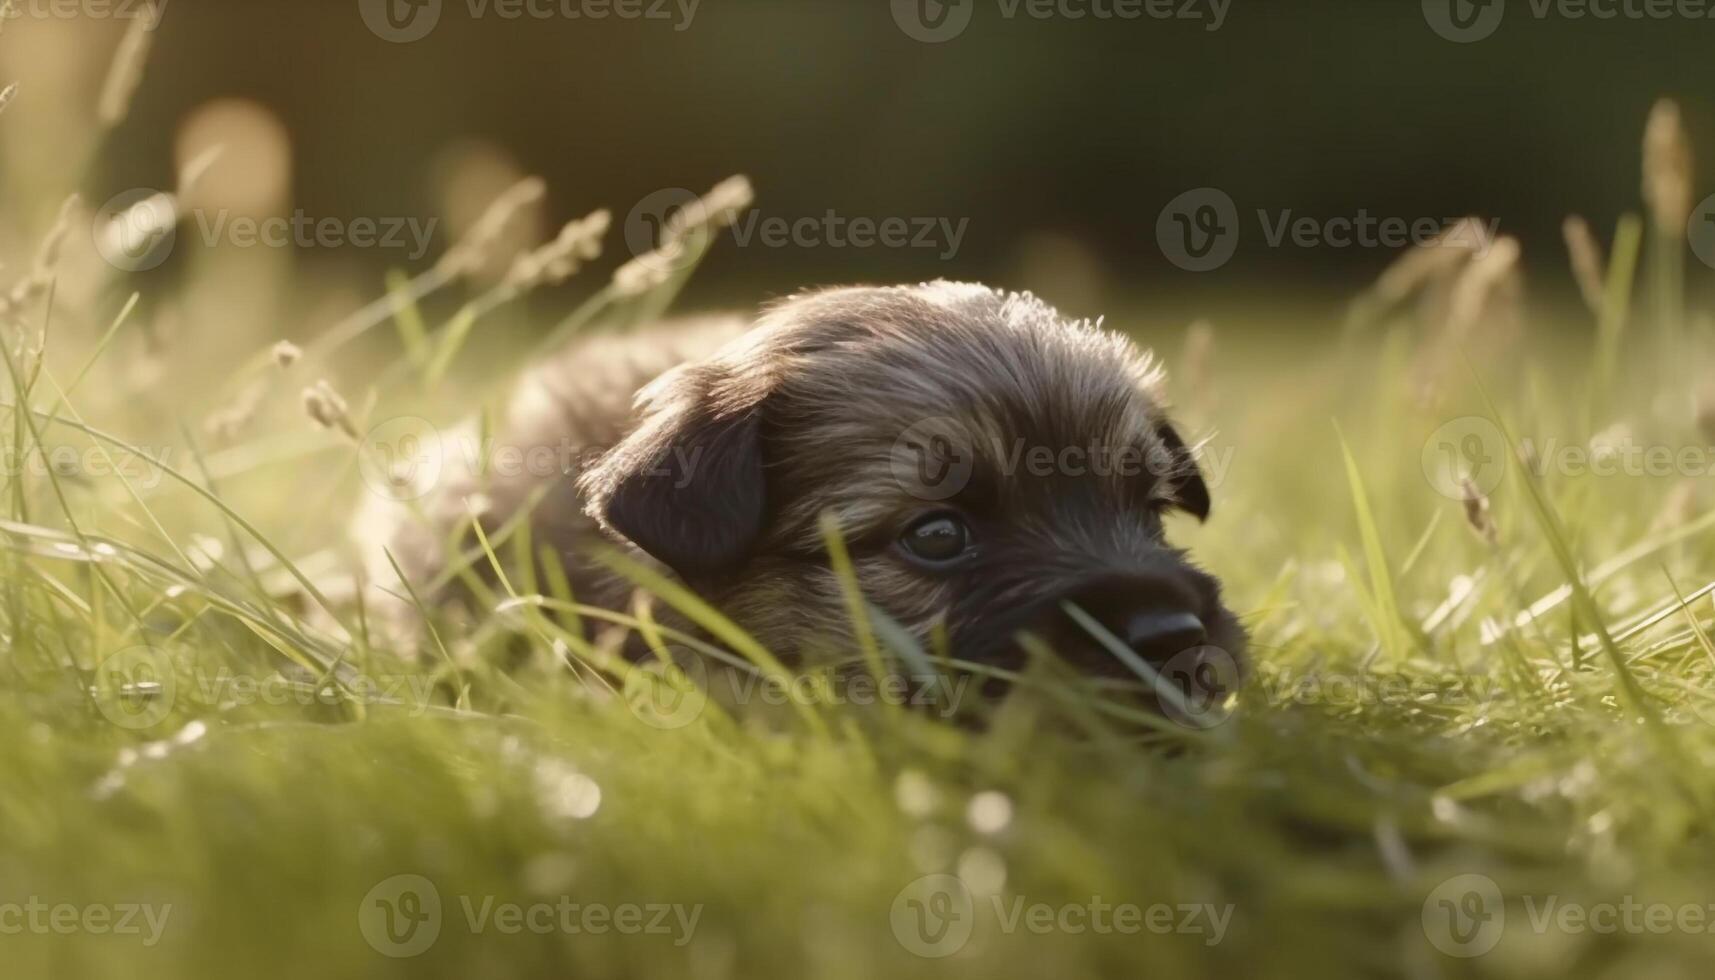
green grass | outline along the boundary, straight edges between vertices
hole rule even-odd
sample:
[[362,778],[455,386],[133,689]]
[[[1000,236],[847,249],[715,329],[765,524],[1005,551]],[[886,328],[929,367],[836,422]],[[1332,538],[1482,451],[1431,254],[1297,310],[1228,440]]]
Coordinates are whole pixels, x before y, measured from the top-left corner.
[[[1447,418],[1496,416],[1515,440],[1579,442],[1591,359],[1572,343],[1496,356],[1445,380],[1432,410],[1412,394],[1410,324],[1373,337],[1294,348],[1224,336],[1211,390],[1180,394],[1231,457],[1211,526],[1175,528],[1222,577],[1256,637],[1258,670],[1229,721],[1198,731],[1098,709],[1046,663],[980,726],[944,724],[936,711],[819,702],[772,710],[710,704],[677,728],[637,706],[652,678],[577,645],[551,583],[512,582],[477,624],[442,624],[422,661],[399,660],[367,632],[353,603],[316,597],[277,536],[301,520],[288,499],[253,490],[254,511],[226,501],[188,452],[155,492],[31,473],[10,483],[1,618],[8,644],[0,712],[0,902],[170,908],[158,940],[47,930],[0,936],[13,976],[903,976],[1538,975],[1702,976],[1709,937],[1682,931],[1608,935],[1531,924],[1542,903],[1709,905],[1715,700],[1711,690],[1709,519],[1658,519],[1679,479],[1506,471],[1491,493],[1492,546],[1424,473],[1423,446]],[[1444,880],[1486,874],[1506,897],[1506,931],[1484,957],[1451,959],[1428,941],[1423,907]],[[1095,903],[1213,907],[1225,933],[1128,934],[1006,925],[1018,901],[1057,910]],[[464,905],[513,903],[667,908],[662,934],[473,931]],[[426,878],[443,903],[440,936],[418,959],[387,959],[365,939],[361,909],[396,874]],[[953,957],[921,958],[895,936],[923,874],[962,874],[973,896],[974,934]],[[310,458],[260,456],[260,474],[309,466],[357,495],[350,448],[333,436]],[[81,446],[73,393],[56,420],[11,412],[10,440]],[[1640,442],[1698,447],[1701,435],[1638,407],[1628,417]],[[138,648],[120,683],[153,678],[173,690],[104,687],[106,657]],[[870,657],[913,656],[883,624],[864,641]],[[220,563],[188,557],[191,533],[226,541]],[[58,399],[45,372],[29,397],[47,416]],[[772,672],[780,668],[735,637],[725,649]],[[245,688],[284,672],[295,684]],[[1537,619],[1500,630],[1536,603]]]
[[[1691,407],[1710,329],[1694,317],[1679,378],[1641,373],[1664,359],[1629,339],[1636,226],[1626,226],[1600,318],[1533,323],[1521,342],[1467,333],[1449,348],[1444,323],[1406,311],[1335,338],[1299,322],[1226,332],[1175,398],[1220,465],[1213,522],[1172,529],[1225,584],[1255,637],[1256,673],[1233,707],[1188,726],[1137,711],[1079,683],[1042,652],[1005,702],[982,702],[939,647],[923,650],[847,585],[858,659],[872,679],[895,668],[948,675],[921,709],[862,703],[826,678],[799,685],[776,658],[668,580],[626,569],[715,637],[703,644],[640,618],[581,607],[555,575],[506,574],[471,622],[438,616],[411,657],[353,599],[324,589],[344,560],[342,520],[362,493],[360,447],[337,431],[312,431],[294,397],[362,336],[350,427],[416,411],[447,422],[485,399],[442,382],[475,329],[515,363],[549,324],[529,324],[501,286],[438,318],[428,302],[453,276],[394,277],[391,296],[336,326],[285,374],[260,355],[229,377],[185,371],[135,389],[151,308],[120,300],[80,332],[55,319],[47,295],[6,321],[5,458],[49,445],[78,453],[70,467],[12,467],[0,496],[0,955],[13,977],[802,977],[1706,976],[1709,935],[1680,925],[1715,919],[1715,666],[1709,474],[1594,475],[1553,451],[1622,433],[1638,445],[1714,452]],[[558,329],[621,329],[669,304],[695,260],[644,295],[604,287]],[[631,666],[582,641],[577,622],[605,616],[699,657]],[[1483,898],[1506,922],[1482,956],[1454,957],[1436,916]],[[241,439],[212,447],[189,425],[255,380],[264,393]],[[1541,911],[1663,907],[1675,923],[1598,931]],[[1488,509],[1473,519],[1437,469],[1447,444],[1474,460]],[[933,944],[915,926],[967,899],[970,937]],[[527,534],[486,538],[471,562],[519,569]],[[136,934],[100,935],[84,915],[126,915],[137,905]],[[736,698],[729,671],[803,696]],[[415,958],[388,957],[387,912]],[[1144,336],[1173,360],[1178,338]],[[421,920],[439,896],[439,934]]]

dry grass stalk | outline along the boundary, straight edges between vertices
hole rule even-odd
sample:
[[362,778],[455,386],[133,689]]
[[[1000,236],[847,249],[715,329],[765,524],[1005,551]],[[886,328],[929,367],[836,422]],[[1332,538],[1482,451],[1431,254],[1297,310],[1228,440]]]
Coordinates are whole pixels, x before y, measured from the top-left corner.
[[1671,99],[1661,99],[1653,106],[1646,124],[1643,151],[1643,194],[1655,226],[1660,234],[1678,239],[1686,227],[1692,210],[1692,153],[1677,104]]
[[306,413],[315,424],[322,428],[342,433],[355,441],[359,438],[356,427],[350,417],[348,404],[327,380],[320,380],[314,385],[302,391],[303,405]]
[[1653,521],[1651,527],[1651,532],[1662,532],[1684,526],[1696,518],[1698,513],[1696,481],[1687,479],[1675,484],[1665,499],[1661,509]]
[[1484,317],[1498,288],[1515,273],[1521,250],[1518,240],[1509,235],[1498,238],[1487,252],[1473,259],[1462,271],[1453,286],[1448,317],[1448,334],[1454,338],[1464,337]]
[[1605,287],[1604,280],[1605,261],[1601,249],[1586,220],[1576,214],[1566,218],[1563,224],[1563,234],[1576,284],[1585,303],[1592,313],[1600,316],[1603,311]]
[[3,113],[15,97],[18,90],[18,84],[14,82],[7,85],[4,89],[0,89],[0,113]]
[[0,314],[11,315],[34,302],[46,293],[54,279],[63,245],[71,229],[74,215],[80,202],[78,195],[72,194],[63,202],[54,222],[39,246],[30,273],[12,286],[8,292],[0,296]]
[[1465,518],[1468,525],[1481,539],[1492,547],[1498,543],[1498,529],[1494,521],[1489,500],[1468,476],[1461,480]]
[[1434,239],[1406,250],[1387,267],[1372,286],[1354,301],[1348,319],[1349,327],[1365,326],[1416,294],[1439,286],[1444,290],[1477,251],[1488,233],[1476,217],[1466,217],[1455,223]]
[[726,228],[736,222],[739,214],[754,202],[754,189],[745,175],[736,175],[719,183],[703,196],[671,215],[662,229],[660,245],[666,246],[676,242],[682,242],[703,231]]
[[1188,329],[1178,377],[1180,391],[1199,393],[1207,392],[1213,387],[1212,366],[1215,344],[1215,331],[1213,325],[1205,320],[1197,320]]
[[518,258],[507,275],[506,286],[518,291],[527,291],[543,285],[556,285],[570,278],[586,262],[599,257],[602,250],[602,241],[611,224],[611,213],[605,210],[599,210],[583,218],[567,223],[554,240]]
[[303,354],[302,349],[290,341],[282,340],[277,343],[271,348],[270,355],[275,364],[283,370],[289,368],[299,361]]
[[525,211],[540,204],[546,195],[546,183],[541,177],[531,176],[519,181],[495,199],[472,226],[465,236],[445,253],[437,264],[437,271],[448,276],[467,275],[488,265],[495,257],[494,253],[504,239],[507,232]]
[[661,248],[637,257],[622,265],[613,275],[613,288],[618,297],[627,298],[642,295],[667,282],[685,254],[685,245],[681,242],[673,242]]
[[204,422],[204,428],[215,440],[224,445],[235,443],[242,432],[254,419],[269,388],[265,381],[259,379],[247,385],[224,407],[209,415]]
[[126,33],[119,44],[102,89],[98,105],[98,119],[105,128],[115,126],[127,116],[135,93],[140,84],[159,18],[158,12],[154,6],[145,3],[142,13],[129,21]]

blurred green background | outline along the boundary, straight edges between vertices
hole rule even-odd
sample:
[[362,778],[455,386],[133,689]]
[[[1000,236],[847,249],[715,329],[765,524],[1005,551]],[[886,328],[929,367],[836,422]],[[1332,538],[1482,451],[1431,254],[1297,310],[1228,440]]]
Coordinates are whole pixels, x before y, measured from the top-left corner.
[[[144,87],[82,189],[92,203],[135,186],[170,186],[182,127],[213,98],[249,99],[281,122],[290,145],[289,202],[315,216],[439,216],[448,210],[445,182],[472,156],[550,179],[550,224],[605,205],[621,220],[633,204],[662,187],[704,189],[731,172],[752,176],[763,216],[968,219],[960,249],[719,247],[691,288],[690,303],[748,303],[809,284],[956,277],[1037,289],[1084,314],[1124,305],[1167,323],[1236,306],[1341,300],[1390,261],[1387,248],[1266,248],[1251,219],[1234,260],[1215,274],[1184,273],[1163,259],[1153,231],[1163,205],[1188,188],[1218,186],[1248,215],[1260,208],[1322,218],[1359,213],[1415,219],[1482,214],[1521,239],[1532,292],[1552,297],[1569,288],[1558,225],[1571,209],[1585,214],[1603,237],[1638,196],[1638,143],[1648,106],[1661,95],[1679,99],[1694,145],[1715,146],[1715,62],[1708,57],[1715,20],[1539,17],[1528,0],[1514,0],[1494,36],[1466,45],[1438,37],[1416,0],[1287,3],[1234,0],[1213,32],[1204,0],[1189,5],[1202,19],[1006,16],[1002,0],[965,0],[970,26],[947,43],[920,43],[899,27],[887,0],[702,0],[687,23],[677,5],[658,18],[507,17],[475,0],[446,0],[433,31],[413,43],[389,43],[366,27],[358,0],[169,0]],[[0,73],[35,91],[10,139],[55,113],[86,111],[121,30],[112,22],[69,23],[25,15],[0,35]],[[297,257],[369,290],[398,253],[318,249]],[[64,154],[10,148],[4,164],[66,171]],[[20,210],[47,224],[58,201],[43,198]],[[1709,289],[1704,267],[1693,264],[1693,298]]]

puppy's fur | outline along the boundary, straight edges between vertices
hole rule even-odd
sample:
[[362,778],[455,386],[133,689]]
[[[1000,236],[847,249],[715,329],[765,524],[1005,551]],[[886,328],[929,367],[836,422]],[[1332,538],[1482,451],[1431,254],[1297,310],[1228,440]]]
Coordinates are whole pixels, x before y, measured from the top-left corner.
[[[583,342],[530,372],[512,398],[497,444],[524,450],[551,447],[564,472],[515,476],[452,471],[425,501],[428,524],[377,503],[359,517],[359,532],[387,543],[409,576],[426,583],[449,561],[442,544],[468,515],[467,499],[481,494],[484,526],[492,533],[536,499],[530,519],[535,542],[553,548],[580,600],[623,610],[632,590],[590,557],[597,546],[616,544],[668,569],[783,658],[850,652],[848,613],[817,522],[825,512],[838,520],[866,597],[923,639],[944,628],[959,658],[1016,663],[1018,632],[1031,630],[1092,669],[1106,672],[1118,662],[1066,622],[1064,603],[1074,601],[1122,637],[1132,614],[1156,608],[1190,612],[1206,630],[1201,642],[1241,659],[1246,640],[1215,583],[1164,541],[1162,515],[1175,507],[1206,519],[1211,501],[1190,452],[1169,423],[1159,398],[1160,372],[1127,340],[1085,322],[1068,320],[1030,295],[1006,294],[975,285],[938,282],[911,287],[835,289],[796,296],[766,311],[755,323],[711,321]],[[947,567],[927,567],[900,547],[901,533],[934,514],[953,514],[969,528],[971,550]],[[372,565],[373,580],[384,586],[395,578],[384,558]],[[448,466],[469,454],[447,451]]]

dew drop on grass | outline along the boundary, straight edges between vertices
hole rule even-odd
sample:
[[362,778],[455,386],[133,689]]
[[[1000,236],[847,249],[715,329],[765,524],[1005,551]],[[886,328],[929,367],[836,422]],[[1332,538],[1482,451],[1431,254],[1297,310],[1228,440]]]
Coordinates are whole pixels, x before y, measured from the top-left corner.
[[957,875],[973,893],[980,895],[998,894],[1004,886],[1007,878],[1007,868],[1004,858],[992,849],[979,846],[967,850],[960,856],[957,866]]
[[1009,797],[999,791],[985,791],[974,795],[967,808],[967,820],[972,829],[978,833],[988,835],[999,833],[1010,824],[1013,816],[1013,806]]
[[544,759],[537,762],[534,772],[537,799],[545,815],[553,819],[586,819],[594,815],[600,807],[602,795],[599,785],[592,779],[559,760]]
[[905,815],[916,818],[924,818],[933,813],[936,803],[936,792],[933,784],[926,775],[917,770],[908,769],[901,772],[896,780],[895,795],[897,804]]

